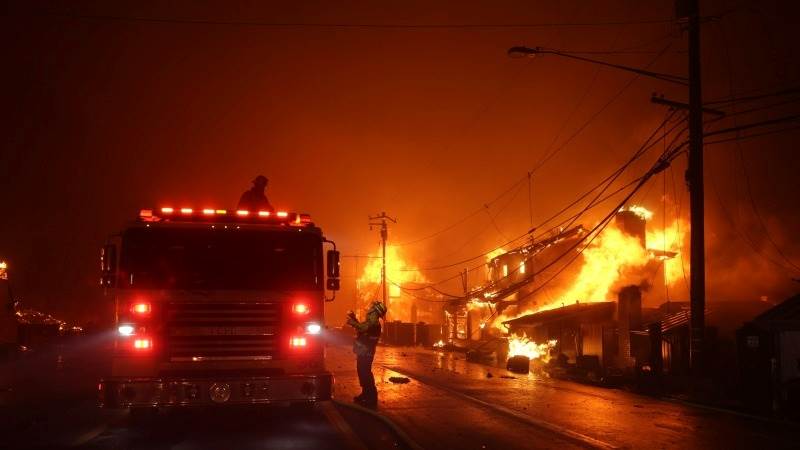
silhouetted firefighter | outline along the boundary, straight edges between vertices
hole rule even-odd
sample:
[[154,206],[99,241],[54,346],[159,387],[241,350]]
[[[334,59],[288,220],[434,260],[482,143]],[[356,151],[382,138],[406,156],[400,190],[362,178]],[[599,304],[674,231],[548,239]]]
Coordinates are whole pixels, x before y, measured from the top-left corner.
[[268,184],[268,180],[264,175],[259,175],[252,181],[253,187],[242,194],[237,207],[239,210],[258,211],[275,211],[265,194],[265,190]]
[[353,346],[353,350],[357,359],[357,371],[362,392],[354,398],[354,401],[363,405],[373,407],[377,405],[377,391],[372,370],[372,364],[374,359],[375,351],[381,332],[380,319],[386,316],[387,307],[380,301],[375,301],[368,310],[364,322],[359,322],[353,312],[349,311],[347,324],[356,329],[357,336]]

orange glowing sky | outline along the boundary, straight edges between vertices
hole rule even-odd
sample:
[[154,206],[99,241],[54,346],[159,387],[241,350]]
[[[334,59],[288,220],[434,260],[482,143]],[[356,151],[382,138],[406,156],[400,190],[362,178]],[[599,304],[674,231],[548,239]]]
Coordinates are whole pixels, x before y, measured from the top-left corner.
[[[648,102],[653,91],[683,101],[687,97],[682,88],[647,79],[638,80],[616,97],[633,75],[552,57],[530,60],[509,60],[505,50],[512,45],[540,45],[578,51],[624,50],[622,54],[590,56],[636,66],[647,65],[669,41],[673,45],[653,63],[652,70],[684,74],[686,41],[674,24],[654,23],[625,26],[550,26],[507,28],[418,28],[265,26],[127,21],[108,17],[207,19],[225,22],[376,24],[490,24],[617,21],[672,18],[673,1],[606,0],[555,2],[346,2],[334,8],[327,3],[187,2],[154,3],[77,1],[66,6],[59,2],[12,2],[11,14],[3,17],[2,39],[11,46],[5,57],[3,86],[9,120],[3,122],[0,257],[11,261],[17,295],[33,306],[72,318],[101,320],[95,270],[97,250],[107,234],[119,230],[140,208],[169,202],[182,205],[231,207],[257,172],[270,177],[269,199],[279,208],[309,212],[347,256],[377,252],[378,234],[368,230],[368,215],[384,210],[400,219],[389,231],[396,243],[412,240],[446,227],[495,198],[529,170],[554,145],[569,144],[533,176],[533,223],[545,218],[623,162],[663,116],[664,108]],[[707,150],[707,185],[709,298],[766,296],[778,300],[798,289],[789,276],[761,258],[740,238],[743,232],[760,248],[770,246],[744,198],[736,145],[720,145]],[[704,27],[704,96],[710,99],[800,79],[797,29],[780,20],[793,3],[786,0],[754,11],[738,11]],[[800,261],[800,248],[791,236],[800,226],[796,208],[798,159],[788,143],[797,138],[796,132],[741,143],[754,194],[772,236],[795,262]],[[529,229],[528,193],[525,185],[442,235],[403,248],[415,265],[425,267],[479,254]],[[682,157],[663,186],[660,177],[635,200],[658,213],[666,191],[668,214],[687,213]],[[343,290],[328,317],[338,317],[354,305],[356,273],[354,260],[344,260]],[[569,136],[613,98],[609,106],[572,140]],[[653,158],[634,166],[620,181],[631,181]],[[730,9],[720,0],[703,2],[710,13]],[[451,276],[461,268],[424,274],[431,281]],[[714,188],[737,226],[734,230],[723,215]]]

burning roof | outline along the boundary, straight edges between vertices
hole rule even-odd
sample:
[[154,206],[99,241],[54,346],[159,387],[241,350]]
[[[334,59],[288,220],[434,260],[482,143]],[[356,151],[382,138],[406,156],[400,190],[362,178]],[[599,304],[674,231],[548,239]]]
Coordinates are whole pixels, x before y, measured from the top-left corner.
[[533,327],[556,321],[571,320],[575,319],[584,320],[610,320],[613,316],[615,309],[615,302],[595,302],[591,303],[577,303],[557,308],[526,315],[510,320],[504,321],[503,324],[508,328],[522,326]]

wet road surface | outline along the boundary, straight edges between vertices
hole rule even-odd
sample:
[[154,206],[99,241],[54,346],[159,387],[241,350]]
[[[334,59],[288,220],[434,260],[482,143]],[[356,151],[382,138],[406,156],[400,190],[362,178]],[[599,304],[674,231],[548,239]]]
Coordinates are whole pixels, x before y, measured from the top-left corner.
[[[565,448],[571,446],[606,448],[750,449],[755,448],[783,449],[800,448],[800,427],[644,396],[621,390],[587,385],[530,374],[526,376],[510,373],[503,369],[467,362],[462,354],[419,349],[382,347],[376,357],[376,376],[381,394],[379,410],[399,424],[425,447],[436,448],[445,443],[458,444],[458,448]],[[337,373],[346,373],[348,361],[352,359],[345,348],[330,348],[328,354],[329,362]],[[393,384],[388,379],[394,376],[407,376],[411,381],[407,384]],[[353,383],[342,383],[337,392],[345,390]]]
[[[161,413],[154,421],[133,423],[127,411],[101,410],[95,406],[95,385],[104,367],[99,353],[84,343],[50,356],[44,352],[17,367],[33,364],[36,376],[28,378],[16,393],[25,399],[0,419],[0,448],[162,449],[275,448],[304,449],[370,448],[484,449],[657,448],[701,449],[800,448],[800,427],[746,417],[635,394],[621,390],[586,385],[534,375],[520,376],[498,368],[467,362],[462,354],[412,348],[379,347],[374,367],[380,396],[377,412],[400,429],[400,435],[377,417],[330,403],[310,409],[274,408],[243,409],[239,408],[193,409]],[[327,348],[327,366],[335,375],[335,396],[339,401],[350,402],[359,389],[348,339],[338,339]],[[401,384],[389,381],[393,377],[407,377],[409,382]],[[407,434],[412,442],[404,444],[401,434]]]
[[97,408],[96,386],[106,367],[102,342],[81,340],[40,350],[15,361],[0,361],[0,368],[14,373],[13,397],[0,399],[0,449],[49,449],[78,448],[91,450],[114,449],[399,449],[408,448],[395,431],[377,417],[343,405],[326,402],[310,407],[266,406],[244,407],[194,408],[165,411],[143,420],[134,420],[127,410],[110,410]]

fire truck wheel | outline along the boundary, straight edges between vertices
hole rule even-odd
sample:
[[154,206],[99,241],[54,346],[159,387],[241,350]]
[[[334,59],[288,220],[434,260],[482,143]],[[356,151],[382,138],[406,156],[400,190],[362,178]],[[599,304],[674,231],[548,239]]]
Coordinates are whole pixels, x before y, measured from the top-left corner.
[[137,427],[148,426],[152,424],[156,421],[158,413],[158,408],[150,407],[131,407],[130,410],[130,421],[132,425]]

